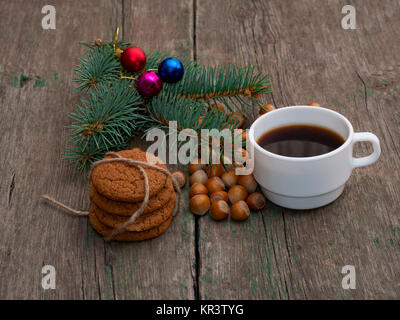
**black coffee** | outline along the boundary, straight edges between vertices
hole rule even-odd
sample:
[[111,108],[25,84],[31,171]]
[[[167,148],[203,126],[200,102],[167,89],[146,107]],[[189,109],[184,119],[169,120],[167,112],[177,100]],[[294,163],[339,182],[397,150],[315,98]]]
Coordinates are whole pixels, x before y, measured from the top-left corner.
[[344,143],[344,139],[337,133],[327,128],[313,125],[299,124],[293,125],[281,126],[266,132],[258,138],[257,143],[266,150],[279,155],[291,157],[311,157],[327,153],[338,148]]

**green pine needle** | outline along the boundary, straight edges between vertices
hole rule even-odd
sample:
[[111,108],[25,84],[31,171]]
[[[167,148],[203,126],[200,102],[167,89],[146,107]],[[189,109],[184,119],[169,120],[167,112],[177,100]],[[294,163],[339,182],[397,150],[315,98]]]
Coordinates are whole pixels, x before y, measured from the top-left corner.
[[[100,84],[93,90],[89,92],[89,97],[81,100],[82,104],[76,106],[76,111],[71,113],[70,116],[73,120],[73,124],[67,127],[70,129],[71,142],[75,147],[79,156],[86,156],[93,153],[93,148],[100,150],[94,154],[101,156],[106,152],[115,149],[115,147],[125,145],[138,129],[146,117],[139,112],[142,101],[141,97],[128,81],[118,81],[108,84]],[[80,162],[85,164],[85,161]]]
[[105,48],[97,48],[97,47],[87,51],[86,58],[79,59],[80,64],[73,70],[77,73],[77,78],[73,78],[72,82],[76,82],[80,85],[75,89],[80,90],[87,90],[100,84],[110,82],[119,79],[120,62],[115,57],[112,50]]
[[[74,166],[76,173],[82,173],[87,171],[91,166],[95,162],[102,159],[106,153],[109,151],[107,147],[103,145],[99,146],[90,141],[89,144],[85,145],[71,141],[70,143],[71,145],[67,147],[63,155],[63,159],[68,161],[70,165]],[[116,145],[116,144],[112,146],[114,151],[120,150],[125,148],[127,144],[122,144]]]
[[[211,106],[218,103],[225,105],[227,110],[243,112],[245,108],[251,107],[255,104],[262,105],[259,95],[271,92],[269,75],[256,71],[253,66],[239,68],[233,65],[207,66],[199,65],[195,62],[177,57],[184,65],[185,70],[184,77],[175,84],[164,83],[163,88],[159,95],[153,98],[144,98],[137,92],[134,80],[143,70],[137,73],[130,73],[123,69],[115,55],[113,42],[107,40],[98,47],[92,42],[80,42],[88,47],[84,57],[79,59],[79,63],[75,69],[76,77],[72,80],[78,84],[76,89],[85,92],[81,102],[70,115],[73,122],[69,127],[70,143],[63,156],[80,172],[89,169],[92,163],[103,158],[106,152],[125,148],[130,138],[140,131],[160,128],[168,131],[170,121],[176,121],[177,125],[176,130],[192,129],[198,133],[203,129],[216,129],[221,130],[225,128],[235,129],[239,123],[229,118],[226,113]],[[144,70],[156,71],[161,61],[173,55],[157,51],[146,52],[147,60]],[[127,42],[118,41],[118,48],[125,49],[132,45]],[[133,78],[133,79],[122,79],[121,75]]]

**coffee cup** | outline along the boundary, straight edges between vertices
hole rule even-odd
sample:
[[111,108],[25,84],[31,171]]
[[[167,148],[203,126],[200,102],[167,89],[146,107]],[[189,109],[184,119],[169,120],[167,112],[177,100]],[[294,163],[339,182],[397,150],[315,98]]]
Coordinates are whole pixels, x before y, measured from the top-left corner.
[[[260,116],[252,125],[249,132],[250,151],[253,160],[254,170],[253,174],[266,197],[272,202],[280,206],[292,209],[311,209],[320,207],[328,204],[335,200],[342,194],[344,187],[350,176],[353,168],[361,167],[373,164],[380,156],[380,145],[379,140],[374,134],[367,132],[355,133],[349,120],[339,113],[326,108],[305,106],[291,106],[277,109]],[[344,141],[342,145],[334,150],[320,155],[308,157],[289,157],[270,152],[260,146],[257,141],[265,132],[283,126],[297,124],[314,125],[329,129],[340,135]],[[357,158],[353,157],[353,148],[354,144],[365,140],[373,145],[373,152],[368,156]]]

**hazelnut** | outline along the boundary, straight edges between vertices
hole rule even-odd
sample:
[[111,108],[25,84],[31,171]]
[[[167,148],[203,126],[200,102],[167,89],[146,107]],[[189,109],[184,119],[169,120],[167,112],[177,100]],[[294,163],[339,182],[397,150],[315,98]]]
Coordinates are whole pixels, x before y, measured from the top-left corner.
[[234,203],[231,208],[231,215],[232,219],[239,221],[242,221],[247,219],[250,215],[250,210],[246,202],[242,200],[241,200]]
[[227,165],[228,170],[231,171],[235,172],[236,168],[239,168],[245,166],[241,163],[237,162],[233,162],[233,163]]
[[198,215],[203,215],[209,210],[210,206],[210,200],[208,196],[204,194],[198,194],[191,198],[189,202],[189,208],[192,213]]
[[229,206],[227,202],[223,200],[217,200],[213,202],[210,209],[210,214],[213,219],[218,221],[227,218],[230,212],[230,210]]
[[225,166],[227,172],[228,171],[233,170],[233,171],[238,167],[243,167],[247,159],[246,159],[249,155],[249,153],[245,149],[238,147],[240,148],[234,148],[229,152],[223,154],[222,156],[222,160]]
[[235,140],[242,141],[246,141],[247,135],[246,131],[242,129],[235,129],[233,137],[233,141],[237,141]]
[[187,181],[187,177],[185,173],[180,170],[175,170],[171,172],[171,174],[175,180],[178,184],[181,189],[186,185]]
[[102,40],[101,38],[96,38],[94,42],[95,46],[100,47],[104,46],[103,45]]
[[223,104],[212,104],[210,108],[207,109],[210,111],[213,109],[218,112],[223,113],[225,112],[225,108]]
[[307,105],[309,106],[313,106],[320,107],[320,104],[316,102],[311,102]]
[[223,200],[227,202],[228,202],[228,196],[227,192],[223,191],[216,191],[212,193],[211,193],[210,197],[211,203],[212,203],[217,200]]
[[189,174],[192,175],[195,171],[199,170],[204,169],[206,168],[206,164],[202,164],[201,161],[201,159],[200,158],[191,162],[188,169],[189,170]]
[[271,104],[268,104],[264,105],[264,106],[260,108],[259,113],[259,115],[262,115],[268,112],[276,109],[275,106],[274,106]]
[[208,175],[210,178],[216,176],[220,177],[225,171],[225,170],[222,164],[214,164],[210,166],[209,166],[207,170]]
[[245,187],[248,193],[252,193],[256,190],[257,186],[257,183],[252,174],[248,175],[243,175],[239,176],[237,184],[241,185],[244,187]]
[[259,192],[254,192],[248,196],[247,201],[246,201],[251,210],[256,211],[258,211],[264,208],[266,204],[266,199],[263,194],[262,194]]
[[244,130],[242,133],[242,141],[246,142],[247,138],[247,132]]
[[210,178],[209,178],[206,184],[206,186],[210,194],[217,191],[223,191],[225,190],[225,186],[221,178],[217,177],[212,177]]
[[247,199],[248,193],[246,189],[246,188],[240,185],[233,185],[228,192],[228,196],[230,201],[232,204],[238,201]]
[[244,123],[245,120],[243,115],[237,112],[233,112],[235,113],[230,114],[229,118],[229,122],[233,124],[236,124],[236,128],[240,128],[239,129],[243,127]]
[[237,148],[239,149],[235,149],[233,152],[234,159],[241,164],[243,164],[240,162],[245,162],[246,160],[250,158],[248,153],[247,150],[246,150],[242,148]]
[[196,195],[201,194],[208,194],[208,190],[203,184],[199,183],[196,183],[192,185],[189,191],[189,197],[191,198]]
[[197,126],[201,127],[200,128],[204,126],[203,121],[204,123],[204,118],[202,117],[200,117],[197,122]]
[[191,175],[189,179],[190,185],[192,185],[195,183],[200,183],[205,185],[208,179],[207,173],[203,170],[197,170]]
[[237,176],[233,170],[225,172],[224,172],[221,177],[221,178],[225,185],[226,186],[229,188],[237,184],[238,180],[239,177]]

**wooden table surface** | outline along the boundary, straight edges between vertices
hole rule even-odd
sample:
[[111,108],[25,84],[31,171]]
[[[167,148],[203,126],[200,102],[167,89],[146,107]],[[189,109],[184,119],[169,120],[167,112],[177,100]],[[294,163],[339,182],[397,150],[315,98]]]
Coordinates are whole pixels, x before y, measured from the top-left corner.
[[[56,30],[42,30],[42,10],[47,1],[0,0],[0,147],[0,299],[49,299],[345,299],[400,298],[400,101],[399,97],[400,59],[400,4],[398,0],[353,0],[349,2],[356,8],[357,30],[344,30],[341,25],[343,1],[298,0],[232,1],[199,0],[137,1],[120,0],[50,1],[56,8]],[[73,68],[84,50],[78,40],[111,39],[115,25],[122,27],[122,38],[148,50],[159,49],[191,58],[203,63],[250,63],[271,74],[273,93],[263,98],[278,107],[315,101],[345,115],[352,123],[356,131],[371,131],[380,138],[382,154],[378,162],[372,166],[355,170],[340,198],[324,208],[308,211],[291,211],[269,204],[263,212],[254,214],[244,223],[224,222],[216,223],[207,216],[195,219],[186,206],[165,235],[153,240],[139,243],[107,243],[93,231],[86,218],[72,217],[39,200],[41,194],[48,193],[75,208],[88,209],[89,203],[88,185],[81,179],[73,178],[73,172],[60,157],[67,143],[65,126],[70,123],[68,115],[79,100],[78,93],[72,91]],[[41,289],[43,265],[53,265],[56,270],[56,290]],[[356,272],[356,290],[344,290],[341,285],[344,265],[354,265]],[[364,155],[372,150],[368,144],[357,144],[355,155]],[[30,78],[19,82],[21,74]],[[256,113],[248,115],[250,122]]]

